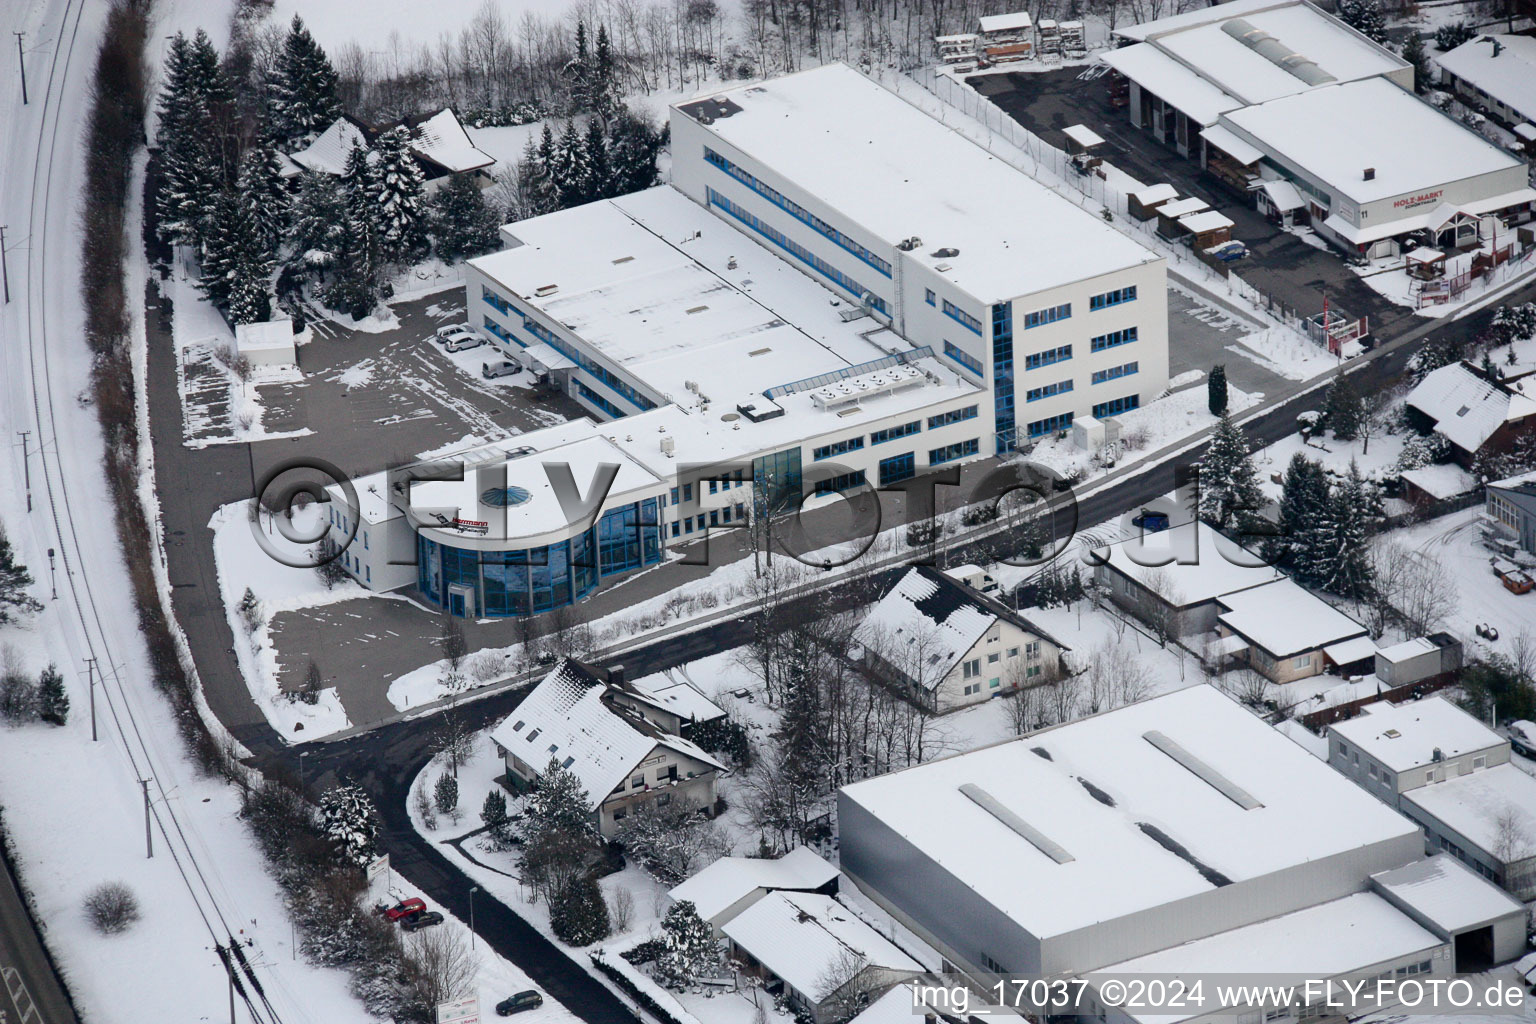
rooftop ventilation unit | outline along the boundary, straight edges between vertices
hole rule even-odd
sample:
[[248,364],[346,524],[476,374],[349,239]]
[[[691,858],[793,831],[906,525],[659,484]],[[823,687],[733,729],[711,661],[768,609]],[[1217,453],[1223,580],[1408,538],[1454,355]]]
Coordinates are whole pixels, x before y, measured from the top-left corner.
[[938,249],[930,254],[930,258],[953,258],[958,257],[959,253],[958,249],[950,247],[946,247]]
[[879,370],[830,383],[811,391],[812,402],[820,409],[826,410],[867,398],[923,383],[926,379],[922,371],[911,365],[899,364]]
[[1142,735],[1145,740],[1245,810],[1262,808],[1263,804],[1212,767],[1188,751],[1175,741],[1159,731],[1151,730]]
[[1070,853],[999,802],[995,797],[974,783],[964,783],[959,786],[959,791],[1005,826],[1026,840],[1038,850],[1058,864],[1070,863],[1075,859]]
[[559,286],[553,283],[538,287],[535,291],[535,297],[545,297],[555,293]]
[[922,245],[921,239],[916,236],[912,236],[898,243],[897,248],[903,251],[912,251],[918,248]]

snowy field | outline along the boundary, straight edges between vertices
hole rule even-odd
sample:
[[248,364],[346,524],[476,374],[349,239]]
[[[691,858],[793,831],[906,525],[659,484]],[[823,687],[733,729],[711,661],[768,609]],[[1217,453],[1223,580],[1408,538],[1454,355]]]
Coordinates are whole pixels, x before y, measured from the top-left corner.
[[[1489,562],[1493,554],[1482,546],[1478,523],[1481,505],[1385,535],[1389,539],[1436,558],[1447,569],[1459,597],[1446,622],[1447,628],[1469,645],[1468,659],[1479,653],[1507,653],[1523,629],[1536,638],[1536,594],[1517,595],[1507,590],[1492,572]],[[1484,622],[1499,629],[1500,639],[1490,642],[1476,638],[1473,627]]]

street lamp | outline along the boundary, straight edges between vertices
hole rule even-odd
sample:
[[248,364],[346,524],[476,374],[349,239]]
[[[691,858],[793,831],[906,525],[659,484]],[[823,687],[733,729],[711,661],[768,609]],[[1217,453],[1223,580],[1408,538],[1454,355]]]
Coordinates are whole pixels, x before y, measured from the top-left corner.
[[298,756],[299,760],[299,771],[300,793],[301,797],[305,793],[304,766],[304,760],[308,755],[309,751],[305,750],[299,752]]
[[471,937],[471,946],[474,950],[476,936],[475,932],[474,915],[474,894],[479,891],[479,886],[472,886],[469,891],[469,902]]
[[47,552],[50,564],[50,572],[52,595],[52,600],[57,600],[56,576],[55,567],[55,548],[49,548]]

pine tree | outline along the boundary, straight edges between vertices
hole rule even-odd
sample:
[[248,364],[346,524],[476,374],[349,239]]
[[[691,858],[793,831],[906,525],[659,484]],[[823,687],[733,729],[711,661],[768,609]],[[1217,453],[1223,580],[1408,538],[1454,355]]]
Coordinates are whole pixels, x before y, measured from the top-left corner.
[[1364,411],[1362,398],[1349,376],[1341,372],[1330,385],[1325,398],[1325,413],[1330,428],[1337,440],[1346,441],[1354,440],[1359,434]]
[[457,811],[458,801],[458,783],[451,773],[444,772],[438,779],[434,787],[434,803],[439,814],[452,815]]
[[[425,245],[424,212],[424,177],[409,149],[410,136],[406,128],[398,126],[381,134],[375,142],[371,181],[372,201],[378,220],[378,239],[381,259],[386,262],[401,263],[412,261],[424,253]],[[452,180],[469,179],[464,175],[455,175]]]
[[1433,78],[1433,70],[1423,38],[1416,29],[1410,29],[1401,50],[1401,57],[1413,66],[1415,91],[1423,93],[1431,86]]
[[1330,492],[1326,473],[1321,464],[1298,452],[1293,455],[1285,474],[1279,506],[1279,535],[1266,546],[1266,555],[1273,561],[1283,561],[1290,565],[1298,581],[1310,585],[1317,584],[1316,553],[1319,540],[1317,531],[1327,512]]
[[70,703],[60,674],[55,665],[50,664],[41,673],[38,681],[39,715],[42,721],[58,726],[66,724]]
[[339,241],[334,277],[324,295],[327,305],[360,320],[373,311],[379,292],[380,249],[378,237],[377,212],[372,203],[374,192],[373,170],[369,152],[355,141],[341,181],[344,231]]
[[437,254],[441,259],[450,262],[482,254],[495,248],[499,242],[498,218],[486,202],[482,191],[468,175],[455,175],[438,190],[433,199],[432,220]]
[[612,185],[608,153],[608,140],[598,118],[594,117],[587,122],[584,146],[586,180],[582,190],[588,200],[596,200],[618,194],[610,191]]
[[1364,600],[1372,591],[1374,576],[1368,543],[1371,525],[1378,502],[1374,499],[1355,462],[1351,460],[1349,473],[1333,487],[1317,533],[1317,585],[1329,592],[1349,599]]
[[590,83],[593,111],[606,121],[621,107],[615,75],[615,67],[610,39],[605,25],[599,25],[597,33],[594,58],[591,67]]
[[1221,416],[1227,412],[1229,397],[1224,363],[1213,366],[1208,376],[1208,406],[1212,415]]
[[1264,520],[1259,511],[1265,503],[1251,458],[1249,445],[1243,431],[1224,414],[1215,428],[1205,456],[1201,463],[1198,516],[1222,529],[1235,528],[1240,534],[1254,531]]
[[30,596],[28,589],[35,581],[26,566],[17,560],[4,530],[0,526],[0,624],[10,623],[25,615],[41,610],[42,604]]
[[596,881],[588,875],[581,875],[555,895],[550,904],[550,925],[556,936],[571,946],[587,946],[606,938],[612,932],[606,902]]
[[574,113],[584,113],[593,110],[592,75],[592,64],[589,52],[585,22],[578,20],[575,39],[575,55],[565,69],[570,91],[571,105]]
[[327,56],[296,14],[275,62],[269,83],[269,102],[268,113],[274,137],[291,148],[303,145],[307,140],[323,131],[342,114],[337,94],[337,75]]
[[376,848],[378,827],[373,805],[364,791],[356,785],[342,785],[329,790],[321,797],[320,810],[324,832],[343,857],[359,867],[365,866],[372,857]]
[[1443,52],[1451,50],[1469,41],[1477,35],[1476,29],[1469,23],[1462,21],[1444,24],[1436,29],[1434,36],[1436,48]]
[[327,174],[307,171],[300,178],[299,190],[293,206],[291,235],[292,251],[289,266],[310,272],[325,271],[337,265],[346,246],[346,207],[339,180]]
[[281,160],[275,148],[265,143],[259,143],[247,150],[242,159],[237,185],[237,193],[248,214],[255,223],[264,248],[275,258],[287,234],[293,203],[288,187],[281,173]]
[[481,818],[492,840],[500,846],[505,845],[509,840],[510,818],[508,814],[505,794],[496,788],[487,792],[481,811]]
[[1384,15],[1377,0],[1338,0],[1338,16],[1343,22],[1379,44],[1385,44],[1388,40]]
[[605,193],[610,196],[626,195],[653,187],[661,179],[656,164],[658,156],[664,144],[664,137],[648,123],[625,109],[621,109],[608,123],[608,158],[610,166],[610,181]]
[[252,210],[235,188],[223,193],[216,209],[216,219],[206,240],[200,288],[211,302],[228,311],[231,322],[237,325],[264,321],[270,318],[270,279],[275,260],[267,238],[254,217]]
[[679,899],[668,911],[661,924],[663,949],[655,961],[653,973],[656,981],[665,987],[679,991],[691,985],[696,978],[712,974],[720,965],[720,954],[709,924],[702,919],[692,901]]
[[172,244],[201,246],[216,217],[217,204],[228,177],[228,122],[232,91],[219,63],[218,54],[205,32],[200,30],[190,42],[180,33],[173,37],[166,65],[166,84],[158,104],[159,120],[156,139],[161,172],[155,202],[159,236]]
[[579,135],[574,120],[567,120],[555,152],[551,175],[559,196],[561,209],[584,204],[594,198],[587,191],[592,181],[587,166],[587,154],[583,139]]
[[557,832],[598,839],[598,831],[591,812],[592,803],[577,777],[552,758],[545,769],[537,778],[526,800],[524,814],[524,837],[530,844],[546,833]]

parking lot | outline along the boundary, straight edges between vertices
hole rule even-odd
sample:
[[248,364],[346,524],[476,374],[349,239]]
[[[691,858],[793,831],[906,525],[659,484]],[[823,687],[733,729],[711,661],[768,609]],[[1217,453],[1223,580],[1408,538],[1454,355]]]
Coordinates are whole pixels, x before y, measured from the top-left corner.
[[1373,333],[1391,335],[1393,325],[1404,325],[1413,318],[1409,309],[1393,306],[1363,283],[1336,252],[1322,250],[1274,224],[1190,160],[1131,124],[1126,110],[1109,106],[1106,77],[1096,77],[1092,69],[1066,68],[1048,71],[982,76],[972,80],[976,88],[1027,129],[1058,148],[1064,145],[1063,128],[1082,123],[1107,140],[1099,152],[1106,160],[1144,184],[1170,183],[1183,195],[1199,197],[1234,221],[1233,237],[1245,243],[1252,254],[1235,267],[1244,280],[1304,317],[1322,310],[1325,292],[1331,305],[1353,316],[1369,315]]

